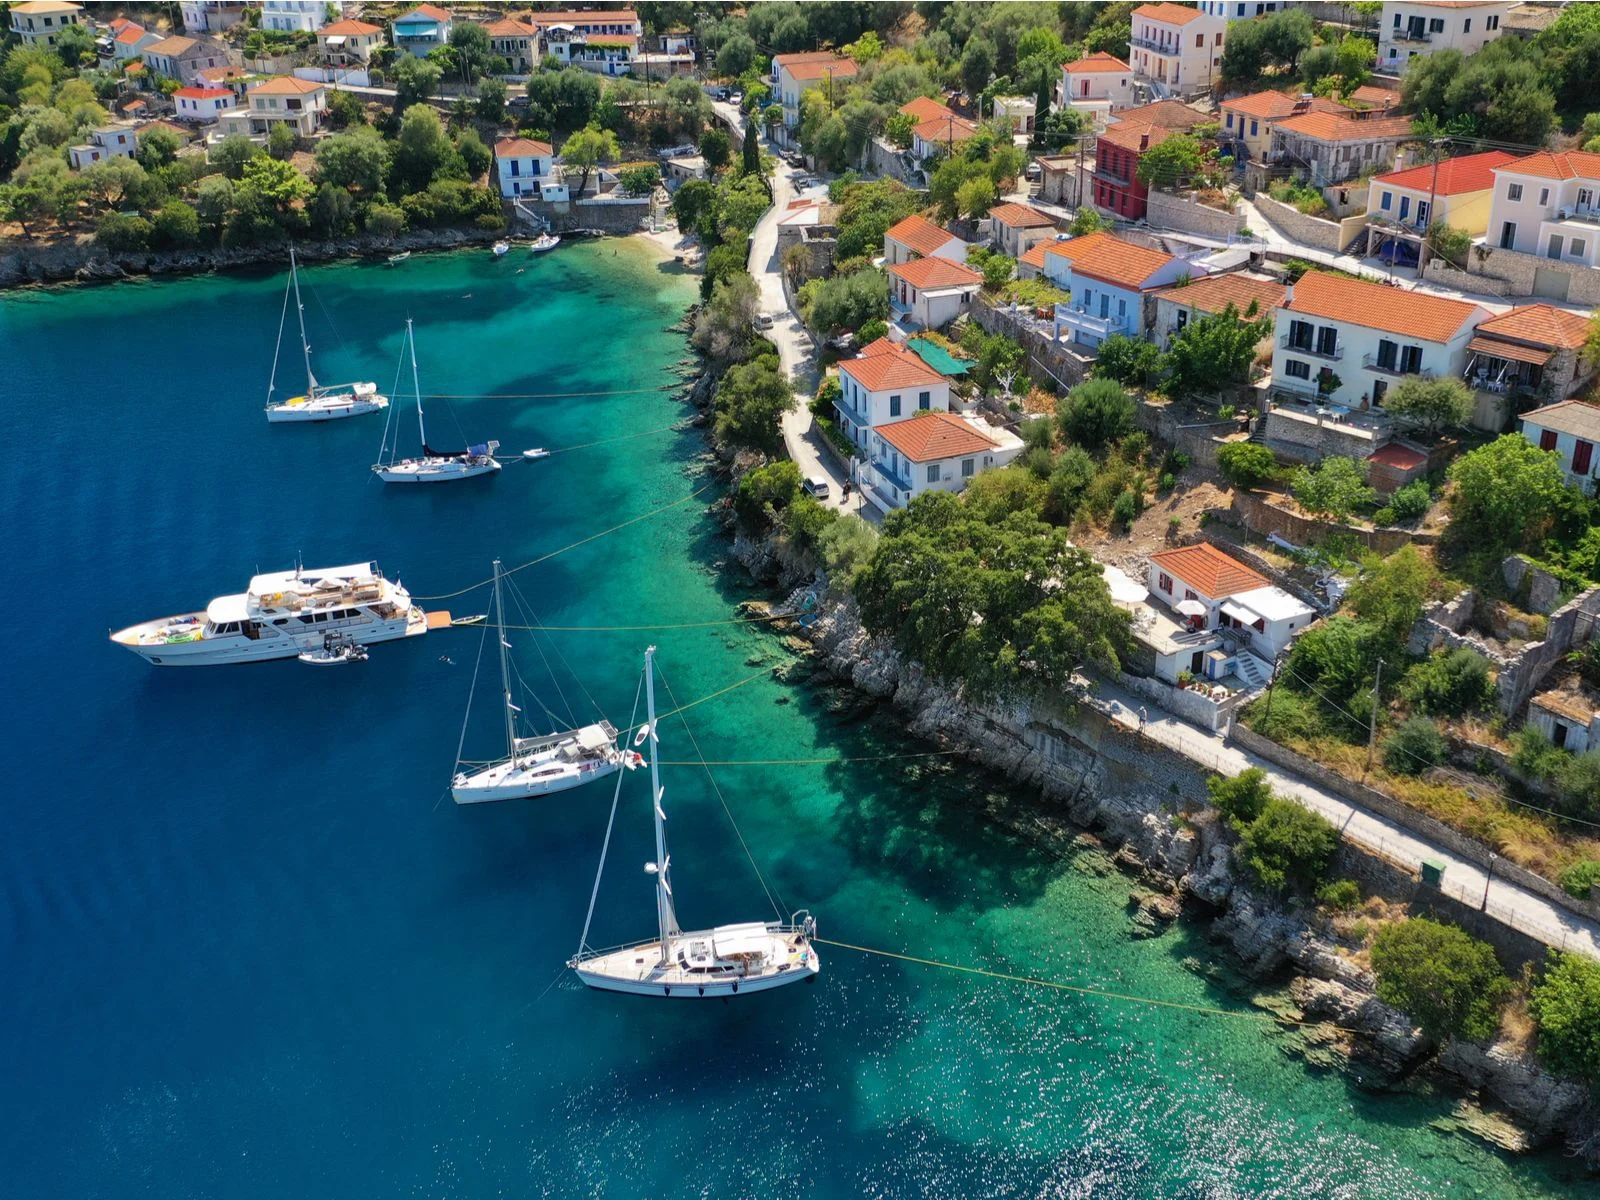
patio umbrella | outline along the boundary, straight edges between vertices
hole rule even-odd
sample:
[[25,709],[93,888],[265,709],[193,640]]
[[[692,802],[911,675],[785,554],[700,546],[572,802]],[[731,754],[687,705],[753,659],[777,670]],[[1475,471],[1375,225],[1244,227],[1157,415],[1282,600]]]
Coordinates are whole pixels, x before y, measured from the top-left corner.
[[1182,615],[1192,617],[1204,616],[1206,612],[1206,606],[1197,600],[1186,599],[1176,604],[1176,611]]

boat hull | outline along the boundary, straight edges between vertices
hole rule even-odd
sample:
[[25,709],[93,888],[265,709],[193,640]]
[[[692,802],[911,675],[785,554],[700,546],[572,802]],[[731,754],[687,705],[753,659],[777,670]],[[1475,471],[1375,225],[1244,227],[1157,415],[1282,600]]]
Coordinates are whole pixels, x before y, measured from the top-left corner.
[[500,762],[470,775],[458,776],[452,787],[452,798],[459,805],[537,798],[572,789],[614,774],[622,765],[620,753],[612,759],[572,765],[556,774],[548,766],[540,765],[529,768],[514,768],[507,762]]
[[457,459],[420,459],[402,461],[386,466],[374,466],[373,471],[384,483],[411,484],[441,483],[493,474],[501,470],[501,464],[496,460],[473,462]]
[[[324,630],[310,626],[305,633],[281,632],[277,635],[252,639],[241,634],[154,644],[139,644],[134,640],[140,631],[154,625],[174,622],[182,618],[166,618],[161,622],[151,622],[111,634],[111,640],[158,667],[186,667],[228,665],[298,658],[301,654],[322,649]],[[376,622],[364,627],[345,628],[345,632],[353,642],[362,646],[421,635],[427,632],[427,618],[420,607],[412,607],[403,620]]]
[[[745,974],[736,970],[696,973],[673,961],[662,967],[660,940],[653,940],[575,960],[572,966],[579,979],[591,989],[634,995],[684,1000],[732,997],[773,990],[791,984],[815,979],[820,973],[820,958],[800,929],[790,927],[772,930],[773,936],[786,944],[781,957]],[[685,934],[685,940],[709,935]]]

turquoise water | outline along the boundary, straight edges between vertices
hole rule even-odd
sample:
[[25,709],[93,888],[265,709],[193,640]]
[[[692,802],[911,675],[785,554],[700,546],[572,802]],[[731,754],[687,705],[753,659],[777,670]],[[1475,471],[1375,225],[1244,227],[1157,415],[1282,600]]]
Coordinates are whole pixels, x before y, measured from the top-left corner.
[[[604,243],[494,263],[486,253],[416,257],[399,269],[345,263],[303,273],[319,376],[392,381],[404,318],[415,317],[424,391],[460,395],[625,392],[543,400],[457,400],[432,409],[430,432],[557,448],[653,430],[458,485],[402,492],[369,479],[383,418],[269,428],[260,411],[282,297],[283,275],[210,277],[0,298],[0,380],[12,453],[1,477],[11,713],[1,747],[6,836],[1,839],[0,1194],[19,1196],[639,1196],[1552,1197],[1583,1193],[1559,1158],[1519,1164],[1429,1126],[1447,1102],[1366,1096],[1294,1062],[1258,1022],[1109,1003],[827,949],[820,983],[728,1004],[656,1004],[586,993],[560,970],[578,940],[611,793],[603,784],[544,801],[457,809],[446,794],[479,635],[458,630],[376,648],[363,667],[315,672],[295,663],[164,673],[107,644],[106,629],[197,605],[263,569],[374,558],[421,596],[482,579],[493,556],[520,563],[704,487],[698,433],[665,430],[684,414],[660,387],[686,347],[674,324],[694,287],[635,247]],[[941,760],[718,769],[716,779],[782,901],[817,911],[826,937],[1202,1005],[1243,1007],[1182,964],[1210,953],[1192,931],[1137,943],[1126,936],[1128,883],[1091,855],[1009,834],[985,815],[1006,798],[995,780]],[[521,573],[518,587],[548,625],[603,626],[719,621],[743,595],[714,564],[726,550],[695,499]],[[711,694],[784,657],[776,640],[748,628],[552,634],[604,711],[626,721],[647,637],[679,702]],[[908,749],[883,724],[830,717],[827,693],[761,678],[691,710],[693,729],[709,759],[838,758]],[[677,896],[685,925],[762,918],[767,903],[703,773],[667,768]],[[641,776],[629,777],[591,941],[607,945],[651,931],[649,808]],[[494,748],[494,713],[483,704],[467,752]],[[681,728],[665,727],[667,758],[694,757]],[[484,611],[482,592],[447,602],[455,613]]]

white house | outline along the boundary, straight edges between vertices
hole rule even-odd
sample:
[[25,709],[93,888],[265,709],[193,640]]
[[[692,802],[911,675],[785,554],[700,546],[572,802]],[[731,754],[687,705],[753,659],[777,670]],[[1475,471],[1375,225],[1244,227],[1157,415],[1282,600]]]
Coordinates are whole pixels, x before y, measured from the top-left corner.
[[1489,316],[1488,311],[1472,303],[1412,291],[1400,296],[1388,286],[1324,272],[1310,271],[1292,286],[1289,301],[1278,311],[1273,352],[1272,390],[1304,400],[1357,409],[1380,406],[1389,387],[1408,374],[1430,377],[1459,376],[1464,370],[1474,327]]
[[1502,34],[1502,21],[1514,4],[1502,2],[1471,3],[1454,0],[1450,3],[1431,3],[1426,0],[1409,0],[1400,3],[1384,2],[1380,20],[1377,70],[1399,72],[1410,58],[1452,48],[1469,56]]
[[561,26],[577,35],[630,35],[636,38],[643,37],[643,25],[637,12],[629,9],[595,9],[571,11],[534,11],[527,14],[526,19],[542,31]]
[[342,13],[343,3],[321,0],[261,0],[260,28],[288,32],[313,32],[319,29],[327,22],[329,12]]
[[278,124],[286,125],[298,137],[307,137],[322,127],[327,113],[327,89],[323,83],[290,76],[279,76],[270,79],[247,91],[242,106],[229,109],[219,115],[219,131],[226,135],[237,133],[257,137],[270,134],[272,127]]
[[433,50],[448,43],[453,29],[453,16],[449,11],[431,3],[423,3],[413,10],[394,19],[392,23],[393,42],[397,48],[418,57],[424,57]]
[[993,97],[991,115],[995,118],[1008,120],[1013,134],[1030,134],[1034,132],[1037,113],[1037,101],[1035,97],[1013,95]]
[[234,106],[235,96],[231,88],[221,87],[191,86],[178,89],[173,95],[176,120],[197,123],[211,123],[217,121],[223,113]]
[[976,418],[966,418],[946,412],[929,411],[872,428],[870,437],[869,472],[863,480],[886,508],[902,508],[918,495],[934,491],[960,492],[979,473],[1007,465],[1021,453],[1024,443],[1012,433]]
[[225,67],[231,63],[226,49],[220,44],[207,38],[192,38],[184,36],[172,36],[147,46],[142,53],[143,64],[155,74],[178,80],[183,86],[202,83],[201,71],[208,68]]
[[1154,342],[1164,350],[1169,349],[1172,340],[1194,321],[1223,313],[1231,306],[1241,320],[1275,319],[1278,310],[1288,298],[1288,286],[1276,280],[1242,272],[1228,272],[1219,275],[1203,277],[1187,284],[1165,288],[1155,293]]
[[853,59],[826,50],[778,55],[772,59],[773,94],[782,106],[784,137],[793,138],[800,122],[800,97],[803,92],[817,88],[835,90],[834,85],[855,79],[858,67]]
[[969,308],[971,299],[983,284],[983,275],[962,263],[939,257],[924,257],[888,267],[891,317],[899,325],[938,329],[954,320]]
[[1166,2],[1140,5],[1131,12],[1130,62],[1137,80],[1148,84],[1163,98],[1189,95],[1208,90],[1218,78],[1226,33],[1226,21],[1201,9]]
[[1055,221],[1050,216],[1028,205],[1008,202],[995,205],[990,210],[992,237],[995,248],[1008,257],[1019,258],[1032,246],[1053,236],[1055,232]]
[[919,257],[938,257],[961,263],[966,262],[968,243],[927,218],[915,214],[904,219],[885,232],[883,252],[886,266],[893,266],[908,262]]
[[1600,712],[1587,694],[1579,688],[1547,691],[1533,697],[1529,702],[1526,724],[1541,730],[1556,748],[1575,754],[1600,746]]
[[522,137],[510,137],[497,140],[494,146],[495,167],[500,193],[503,198],[530,197],[541,197],[543,185],[557,180],[558,174],[554,166],[554,153],[552,144]]
[[1541,449],[1556,453],[1569,482],[1591,491],[1596,477],[1600,475],[1600,462],[1595,453],[1596,444],[1600,442],[1600,407],[1578,400],[1565,400],[1526,413],[1521,418],[1523,436]]
[[60,31],[68,26],[84,24],[84,18],[81,5],[60,0],[27,0],[10,5],[10,30],[26,46],[54,46]]
[[[1369,229],[1369,253],[1415,265],[1421,243],[1432,223],[1443,223],[1477,238],[1487,232],[1495,183],[1494,169],[1516,162],[1516,156],[1504,150],[1493,150],[1424,164],[1376,176],[1369,183],[1367,210]],[[1385,242],[1395,242],[1394,251],[1386,251]]]
[[1568,266],[1593,268],[1600,264],[1600,205],[1600,155],[1578,151],[1554,152],[1543,151],[1523,157],[1494,169],[1494,187],[1490,210],[1487,240],[1492,247],[1543,257]]
[[93,130],[87,143],[69,147],[69,162],[72,170],[80,170],[93,163],[117,157],[134,158],[137,148],[137,136],[133,125],[109,127]]
[[181,0],[180,11],[184,30],[190,34],[204,32],[221,32],[243,20],[247,4],[242,0]]
[[1105,52],[1096,52],[1062,66],[1062,77],[1057,86],[1057,106],[1063,108],[1070,106],[1097,125],[1102,125],[1107,114],[1136,105],[1137,101],[1133,88],[1133,70],[1129,64]]
[[885,337],[868,344],[857,357],[840,362],[840,399],[834,404],[841,430],[854,445],[870,450],[870,429],[912,416],[915,412],[947,412],[950,404],[950,381],[910,350]]
[[978,134],[978,126],[973,122],[949,112],[918,123],[913,130],[912,155],[920,161],[936,153],[953,157],[957,148]]
[[550,42],[551,47],[558,58],[587,70],[614,77],[631,73],[639,47],[639,37],[632,34],[591,34],[573,33],[562,42]]
[[118,63],[125,63],[140,56],[146,48],[163,40],[161,35],[149,31],[130,21],[124,23],[113,38],[113,60]]
[[1204,542],[1162,551],[1150,555],[1147,582],[1148,591],[1174,613],[1177,624],[1196,636],[1215,630],[1217,637],[1173,637],[1158,658],[1156,674],[1172,683],[1182,671],[1197,677],[1221,678],[1232,673],[1250,685],[1264,684],[1272,671],[1269,666],[1316,617],[1313,609],[1211,544]]
[[1056,285],[1072,293],[1070,301],[1056,304],[1054,338],[1093,348],[1115,333],[1140,338],[1145,327],[1145,298],[1187,276],[1193,279],[1207,274],[1206,267],[1156,250],[1126,242],[1109,233],[1099,232],[1060,242],[1043,242],[1043,275]]
[[384,44],[384,33],[381,26],[354,19],[345,19],[325,25],[316,32],[323,61],[342,66],[363,65],[369,62],[373,51]]

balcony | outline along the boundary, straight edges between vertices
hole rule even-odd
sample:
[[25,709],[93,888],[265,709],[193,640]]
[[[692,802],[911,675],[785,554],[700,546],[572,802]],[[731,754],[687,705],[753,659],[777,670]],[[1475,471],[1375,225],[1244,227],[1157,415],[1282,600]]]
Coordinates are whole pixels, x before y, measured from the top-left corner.
[[1314,343],[1305,343],[1293,340],[1289,334],[1284,334],[1278,339],[1279,347],[1296,353],[1329,361],[1337,361],[1342,359],[1344,350],[1343,346],[1335,345],[1330,351],[1325,351],[1315,348]]
[[1399,358],[1389,362],[1382,361],[1379,356],[1370,353],[1363,355],[1362,364],[1364,369],[1397,377],[1410,376],[1414,375],[1420,378],[1430,380],[1434,378],[1434,371],[1425,369],[1405,370]]
[[1178,56],[1181,52],[1180,46],[1174,42],[1162,42],[1133,35],[1129,40],[1130,47],[1144,49],[1154,53],[1172,57]]
[[843,399],[841,393],[841,398],[835,401],[835,408],[844,423],[856,427],[864,427],[870,424],[867,414],[856,409]]
[[1121,170],[1102,164],[1097,158],[1093,170],[1093,175],[1103,178],[1123,186],[1131,186],[1134,178]]
[[1392,30],[1390,34],[1391,40],[1396,42],[1427,43],[1431,42],[1432,38],[1431,34],[1423,30],[1414,28],[1402,28]]
[[1064,327],[1093,338],[1096,343],[1114,334],[1124,334],[1128,332],[1126,319],[1116,316],[1096,316],[1081,307],[1075,307],[1068,303],[1056,303],[1055,310],[1056,339],[1060,341],[1060,331]]
[[[1385,444],[1393,431],[1393,419],[1380,410],[1357,411],[1320,396],[1315,381],[1275,380],[1271,384],[1271,391],[1280,398],[1274,402],[1270,415],[1297,423],[1337,428],[1353,437],[1372,440],[1378,445]],[[1295,397],[1287,401],[1280,399],[1286,395]]]
[[873,459],[872,466],[874,472],[884,481],[903,492],[909,492],[913,490],[912,485],[908,477],[903,477],[891,468],[889,463],[885,460]]

